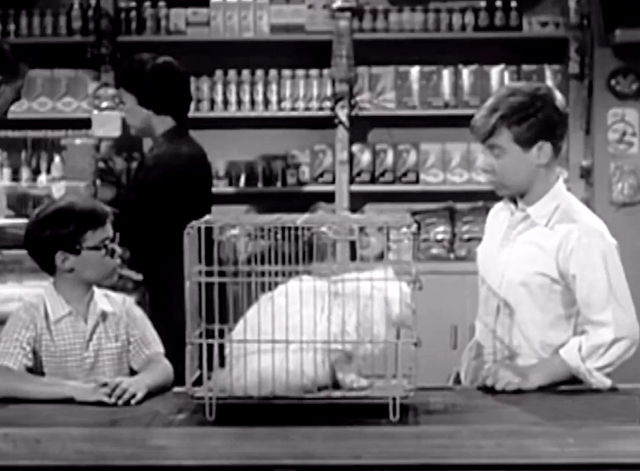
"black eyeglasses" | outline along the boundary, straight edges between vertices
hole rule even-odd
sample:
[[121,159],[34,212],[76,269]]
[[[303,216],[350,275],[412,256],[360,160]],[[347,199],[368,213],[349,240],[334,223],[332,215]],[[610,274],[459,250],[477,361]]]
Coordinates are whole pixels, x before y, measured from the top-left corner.
[[79,251],[93,251],[102,252],[103,255],[112,258],[116,258],[120,251],[119,242],[119,234],[115,234],[110,240],[106,240],[99,244],[91,246],[79,246]]

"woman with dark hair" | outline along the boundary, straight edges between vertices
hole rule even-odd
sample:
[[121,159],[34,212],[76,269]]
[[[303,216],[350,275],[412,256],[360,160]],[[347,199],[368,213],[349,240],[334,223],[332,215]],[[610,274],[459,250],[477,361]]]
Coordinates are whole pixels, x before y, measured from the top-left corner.
[[5,118],[11,105],[20,99],[24,82],[28,69],[26,65],[17,60],[6,42],[0,41],[0,117]]
[[149,315],[165,346],[167,355],[175,370],[176,384],[184,384],[185,328],[183,257],[183,232],[189,223],[209,213],[211,208],[212,168],[205,151],[189,134],[187,118],[192,98],[189,77],[172,57],[149,54],[138,54],[116,73],[116,83],[123,105],[124,119],[133,135],[152,138],[153,145],[140,162],[118,208],[119,212],[117,224],[122,244],[130,253],[129,266],[143,274],[148,297]]

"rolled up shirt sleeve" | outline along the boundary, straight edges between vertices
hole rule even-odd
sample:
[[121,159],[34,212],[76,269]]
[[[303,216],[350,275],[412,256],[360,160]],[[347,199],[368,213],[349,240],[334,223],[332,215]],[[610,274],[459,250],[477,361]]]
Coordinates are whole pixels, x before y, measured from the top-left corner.
[[639,344],[639,327],[636,312],[622,264],[616,241],[606,234],[587,228],[582,228],[566,238],[566,243],[561,244],[559,255],[560,266],[566,281],[571,286],[578,309],[574,335],[558,352],[571,369],[574,375],[593,388],[602,389],[610,388],[613,384],[608,375],[633,355]]

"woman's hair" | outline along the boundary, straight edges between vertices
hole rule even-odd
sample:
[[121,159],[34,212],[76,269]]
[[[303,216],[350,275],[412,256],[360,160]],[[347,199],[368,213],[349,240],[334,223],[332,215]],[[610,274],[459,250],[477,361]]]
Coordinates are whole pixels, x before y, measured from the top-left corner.
[[115,84],[117,88],[122,88],[134,96],[137,100],[139,105],[159,116],[169,116],[177,122],[184,122],[188,115],[192,99],[189,75],[183,69],[177,61],[171,57],[148,53],[140,53],[135,56],[116,71],[115,78]]

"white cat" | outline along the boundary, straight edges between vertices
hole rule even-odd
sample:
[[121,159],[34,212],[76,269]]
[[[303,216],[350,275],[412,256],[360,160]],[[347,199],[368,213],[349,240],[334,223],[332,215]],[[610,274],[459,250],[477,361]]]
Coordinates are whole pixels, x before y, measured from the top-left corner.
[[409,284],[399,279],[392,267],[379,267],[371,270],[324,278],[304,275],[294,278],[263,295],[247,312],[233,330],[225,349],[227,361],[226,369],[215,371],[213,379],[216,390],[235,396],[290,396],[313,392],[330,387],[337,382],[341,389],[355,390],[369,388],[370,382],[358,374],[359,360],[380,353],[385,345],[376,342],[395,340],[397,328],[412,329],[414,312]]

